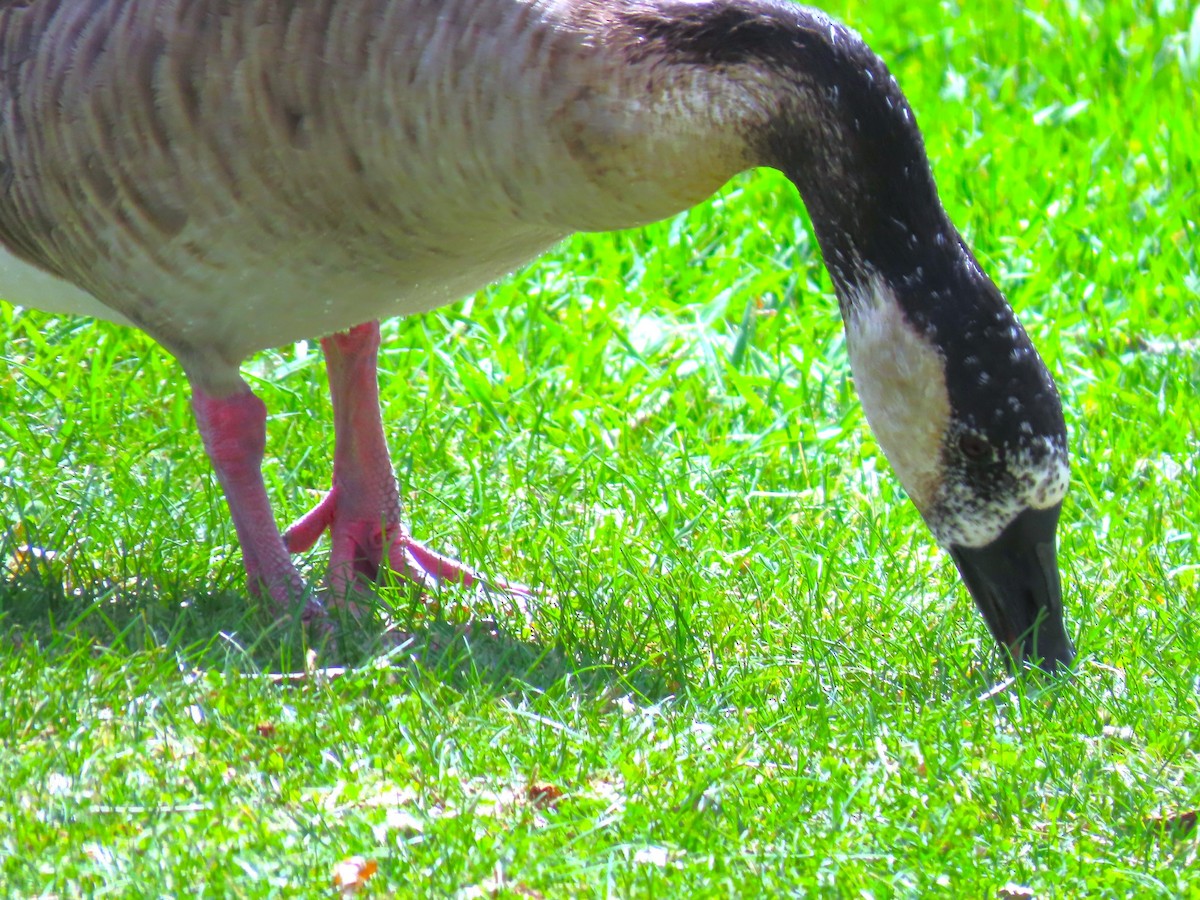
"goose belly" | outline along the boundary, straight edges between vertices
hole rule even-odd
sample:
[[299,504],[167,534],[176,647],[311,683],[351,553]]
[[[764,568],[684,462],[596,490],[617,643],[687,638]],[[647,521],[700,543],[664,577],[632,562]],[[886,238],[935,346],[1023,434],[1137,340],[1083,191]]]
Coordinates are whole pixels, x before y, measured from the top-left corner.
[[396,246],[396,258],[385,263],[377,258],[343,257],[332,248],[322,257],[281,254],[274,265],[258,264],[212,268],[201,277],[165,278],[163,300],[151,294],[127,308],[129,318],[169,348],[200,345],[216,349],[224,358],[241,359],[257,351],[344,330],[367,321],[417,314],[458,300],[499,279],[540,254],[562,235],[529,235],[488,251],[427,255]]
[[467,296],[528,262],[565,235],[562,230],[530,229],[513,224],[485,235],[463,233],[434,247],[399,238],[386,244],[390,253],[336,241],[262,241],[262,236],[248,233],[207,242],[203,256],[159,250],[97,259],[91,271],[95,294],[26,262],[0,246],[0,298],[12,304],[48,312],[88,316],[140,328],[181,358],[185,366],[197,364],[193,356],[236,361],[264,349],[338,332],[367,321],[420,313]]
[[20,259],[0,245],[0,299],[17,306],[42,310],[48,312],[89,316],[123,324],[130,324],[129,320],[118,311],[102,303],[92,295],[76,286]]

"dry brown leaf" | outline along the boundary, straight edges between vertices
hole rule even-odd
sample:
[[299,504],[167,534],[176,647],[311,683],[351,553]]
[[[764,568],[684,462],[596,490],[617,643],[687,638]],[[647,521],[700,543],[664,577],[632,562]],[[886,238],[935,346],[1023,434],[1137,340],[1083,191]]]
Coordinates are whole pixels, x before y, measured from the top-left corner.
[[528,797],[533,806],[540,808],[554,808],[559,800],[563,797],[565,793],[562,788],[549,784],[530,784],[528,788]]
[[1191,833],[1197,827],[1198,811],[1191,810],[1169,814],[1161,814],[1148,817],[1147,826],[1153,829],[1172,833],[1177,837],[1181,837]]
[[354,856],[340,862],[333,867],[333,885],[340,890],[344,896],[351,895],[366,885],[367,881],[378,872],[378,867],[375,861],[366,859],[361,856]]
[[41,568],[54,571],[59,557],[57,551],[45,549],[28,544],[23,544],[14,548],[12,555],[8,563],[9,572],[14,575],[30,574],[35,573]]

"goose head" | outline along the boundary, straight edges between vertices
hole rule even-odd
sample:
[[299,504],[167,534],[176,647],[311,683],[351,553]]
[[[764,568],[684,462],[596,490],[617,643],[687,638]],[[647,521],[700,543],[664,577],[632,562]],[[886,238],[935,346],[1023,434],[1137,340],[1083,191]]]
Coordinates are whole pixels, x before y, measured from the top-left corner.
[[[881,60],[850,30],[810,12],[791,30],[807,48],[795,61],[797,92],[770,137],[773,156],[804,196],[839,298],[855,382],[868,420],[886,456],[940,546],[950,554],[990,631],[1014,663],[1031,662],[1051,671],[1071,664],[1075,653],[1064,626],[1055,534],[1069,479],[1067,438],[1060,397],[1045,365],[999,289],[979,265],[942,208],[913,111]],[[831,139],[816,143],[802,138],[815,130]]]
[[992,634],[1014,662],[1034,662],[1051,671],[1070,664],[1075,654],[1064,627],[1056,549],[1057,522],[1068,482],[1068,448],[1061,402],[1050,374],[999,289],[983,271],[949,219],[940,200],[914,113],[883,61],[850,29],[815,10],[773,0],[717,0],[656,5],[635,20],[647,43],[659,43],[663,55],[738,83],[746,110],[741,119],[753,163],[777,167],[796,185],[806,205],[840,304],[855,381],[869,423],[897,475],[938,542],[953,559]]
[[[1071,662],[1075,653],[1064,627],[1055,533],[1069,477],[1066,431],[1059,396],[1045,366],[995,286],[972,264],[964,249],[964,262],[949,270],[960,279],[956,288],[932,289],[928,284],[906,285],[899,294],[889,279],[876,275],[867,293],[851,293],[845,318],[851,366],[869,424],[898,477],[938,542],[950,554],[992,634],[1014,661],[1033,661],[1052,671]],[[918,310],[932,290],[945,290],[961,315],[923,318]]]

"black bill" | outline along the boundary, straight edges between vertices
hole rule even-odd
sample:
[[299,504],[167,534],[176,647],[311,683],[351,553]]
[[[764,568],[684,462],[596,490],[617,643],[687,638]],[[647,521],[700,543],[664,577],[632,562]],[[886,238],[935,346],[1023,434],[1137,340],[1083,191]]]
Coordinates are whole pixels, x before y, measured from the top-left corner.
[[994,637],[1010,654],[1015,664],[1025,661],[1035,663],[1048,672],[1070,666],[1075,654],[1063,622],[1061,588],[1056,553],[1056,528],[1061,508],[1060,504],[1044,510],[1026,509],[990,544],[977,548],[951,547],[950,552],[968,589]]

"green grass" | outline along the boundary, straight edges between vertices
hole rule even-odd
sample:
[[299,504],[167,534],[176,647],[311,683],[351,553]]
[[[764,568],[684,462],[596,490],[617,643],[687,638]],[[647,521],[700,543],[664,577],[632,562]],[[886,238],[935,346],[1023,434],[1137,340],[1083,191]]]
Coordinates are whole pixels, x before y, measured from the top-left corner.
[[[412,529],[423,539],[546,593],[525,615],[505,599],[446,591],[436,616],[401,586],[381,592],[413,643],[383,660],[371,628],[350,632],[344,676],[279,683],[260,674],[304,668],[303,648],[246,600],[235,538],[194,428],[179,368],[140,334],[0,307],[0,497],[6,573],[0,590],[0,881],[5,895],[330,896],[332,865],[356,854],[379,863],[367,893],[442,896],[993,896],[1009,881],[1047,897],[1200,895],[1197,835],[1147,824],[1200,808],[1199,440],[1200,12],[1183,0],[1011,4],[845,0],[830,6],[885,55],[918,112],[946,206],[1016,307],[1061,384],[1074,448],[1074,482],[1060,535],[1068,620],[1082,656],[1075,679],[985,694],[1004,671],[947,558],[936,550],[872,440],[853,394],[835,302],[795,194],[772,172],[738,178],[706,207],[639,232],[576,238],[534,266],[466,303],[388,326],[381,372],[387,427]],[[316,345],[263,354],[246,369],[271,411],[267,477],[281,520],[302,513],[330,480],[331,422]],[[323,544],[305,570],[320,578]]]

